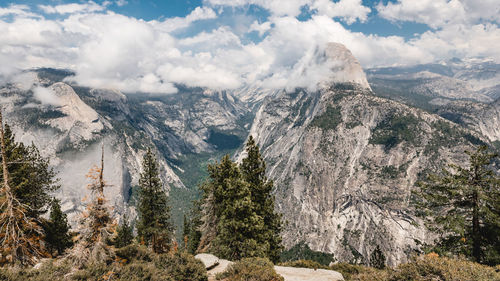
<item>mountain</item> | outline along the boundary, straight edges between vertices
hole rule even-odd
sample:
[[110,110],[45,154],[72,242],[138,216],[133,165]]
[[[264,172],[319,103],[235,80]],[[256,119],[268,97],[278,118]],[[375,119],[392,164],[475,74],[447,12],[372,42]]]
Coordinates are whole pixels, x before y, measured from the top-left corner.
[[86,187],[86,174],[93,165],[99,163],[101,145],[105,146],[105,178],[109,185],[105,194],[114,208],[114,216],[129,212],[133,216],[142,157],[147,147],[152,147],[159,159],[166,193],[172,188],[171,197],[176,224],[182,226],[182,213],[188,210],[190,200],[196,197],[196,184],[205,174],[203,163],[227,153],[232,153],[242,144],[247,135],[250,111],[240,105],[239,101],[225,91],[213,91],[205,89],[180,88],[179,94],[157,96],[138,94],[124,94],[115,90],[88,88],[66,83],[65,77],[71,76],[72,72],[50,69],[40,69],[25,72],[11,82],[0,89],[0,102],[5,113],[5,120],[12,126],[18,140],[27,143],[35,142],[43,155],[51,158],[51,163],[59,173],[62,187],[56,195],[62,202],[63,211],[68,213],[70,222],[75,226],[80,213],[86,203],[81,201],[90,195]]
[[220,91],[177,85],[179,93],[166,95],[121,92],[116,90],[83,87],[70,82],[71,71],[44,68],[25,71],[0,88],[0,104],[19,141],[36,144],[59,173],[62,187],[56,194],[74,227],[89,194],[85,175],[93,165],[99,163],[101,145],[105,148],[105,179],[110,186],[105,190],[116,218],[125,213],[134,216],[141,160],[147,147],[153,148],[159,160],[165,192],[169,192],[176,228],[181,230],[183,214],[188,211],[191,200],[198,197],[197,185],[206,175],[206,164],[226,154],[235,154],[236,159],[243,157],[242,144],[250,133],[255,137],[267,163],[268,175],[275,183],[276,208],[288,222],[283,235],[287,248],[305,241],[313,250],[333,253],[338,261],[364,262],[379,244],[391,265],[403,262],[424,243],[433,239],[414,215],[411,192],[416,181],[429,172],[438,170],[447,162],[461,163],[465,159],[464,150],[483,143],[500,146],[498,86],[498,65],[486,60],[463,61],[455,60],[439,64],[368,70],[367,76],[360,64],[343,45],[333,43],[317,49],[310,61],[303,61],[303,73],[321,76],[323,80],[309,88],[267,90],[251,85],[236,90]]
[[345,69],[354,69],[358,79],[347,82],[332,80],[317,91],[297,90],[292,92],[282,91],[266,99],[257,113],[250,132],[256,139],[268,164],[268,176],[275,181],[277,209],[283,214],[288,224],[283,234],[285,245],[289,247],[304,241],[314,250],[333,253],[338,261],[365,262],[377,245],[381,247],[391,266],[406,261],[410,255],[431,238],[413,212],[411,192],[416,181],[429,172],[438,170],[447,162],[461,163],[464,159],[464,151],[476,144],[489,142],[483,135],[466,129],[439,116],[392,100],[375,96],[365,79],[360,78],[361,67],[347,49],[336,44],[337,52],[343,52]]

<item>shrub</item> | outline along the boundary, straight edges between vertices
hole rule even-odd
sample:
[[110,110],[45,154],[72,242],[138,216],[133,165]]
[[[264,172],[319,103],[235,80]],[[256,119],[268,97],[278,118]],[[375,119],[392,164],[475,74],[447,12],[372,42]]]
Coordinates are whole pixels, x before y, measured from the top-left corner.
[[229,266],[225,272],[217,274],[216,277],[217,280],[232,281],[282,281],[285,279],[275,272],[273,264],[269,260],[262,258],[245,258]]
[[207,281],[208,279],[207,272],[205,267],[202,262],[196,259],[191,255],[187,253],[182,252],[178,252],[174,254],[165,254],[159,255],[156,261],[155,260],[156,267],[160,268],[166,271],[168,276],[172,277],[174,280],[193,281]]
[[340,272],[346,280],[351,280],[352,277],[356,275],[365,273],[366,272],[373,272],[372,268],[366,266],[360,265],[355,265],[347,263],[338,263],[329,267],[329,269]]
[[284,262],[296,260],[306,260],[313,261],[317,262],[322,265],[327,266],[334,260],[333,254],[325,253],[311,250],[307,244],[303,241],[294,246],[288,250],[281,252],[281,261]]
[[151,252],[145,246],[134,244],[132,244],[116,250],[116,256],[121,259],[128,263],[128,262],[136,260],[139,261],[146,261],[148,262],[153,260],[153,256]]

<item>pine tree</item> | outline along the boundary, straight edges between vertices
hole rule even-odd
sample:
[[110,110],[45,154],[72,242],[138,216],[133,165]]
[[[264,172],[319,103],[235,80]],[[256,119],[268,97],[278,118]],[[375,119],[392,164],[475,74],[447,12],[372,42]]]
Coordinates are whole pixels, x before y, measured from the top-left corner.
[[49,167],[49,160],[42,157],[34,144],[26,146],[22,143],[17,143],[10,128],[6,123],[4,133],[4,138],[6,151],[5,151],[8,164],[8,169],[10,176],[10,184],[14,192],[14,196],[22,203],[29,207],[26,214],[30,217],[39,220],[39,216],[47,211],[52,199],[51,194],[59,188],[58,180],[55,178],[56,174],[53,169]]
[[116,238],[115,236],[114,243],[115,247],[119,248],[124,247],[132,243],[134,237],[133,236],[133,228],[130,224],[128,220],[127,216],[125,216],[121,225],[118,226],[117,231]]
[[28,215],[31,210],[29,206],[22,202],[16,197],[15,186],[13,183],[16,179],[12,178],[9,170],[10,158],[9,152],[12,152],[9,141],[13,139],[7,137],[4,127],[1,110],[0,113],[0,134],[2,173],[2,184],[0,192],[0,266],[8,263],[13,264],[18,262],[22,264],[34,264],[38,258],[48,255],[42,242],[44,234],[40,221]]
[[222,158],[221,163],[217,163],[208,166],[209,176],[209,180],[202,187],[204,192],[203,235],[200,242],[200,248],[203,250],[209,250],[220,257],[228,259],[237,260],[247,257],[265,256],[266,245],[259,244],[258,237],[264,228],[262,217],[258,216],[254,209],[249,184],[243,180],[241,174],[237,165],[227,155]]
[[61,255],[65,250],[73,245],[72,239],[69,233],[70,227],[67,220],[67,215],[62,212],[59,200],[53,199],[51,206],[51,210],[49,219],[46,224],[45,229],[46,235],[45,240],[48,249],[51,254],[56,250],[58,255]]
[[187,233],[188,237],[187,242],[187,252],[191,254],[195,254],[199,246],[202,234],[201,229],[202,222],[201,215],[201,200],[195,200],[192,207],[190,211],[190,218],[188,222],[188,226],[189,228]]
[[247,156],[242,161],[240,168],[243,178],[249,185],[253,207],[258,216],[263,218],[265,227],[258,238],[258,243],[267,246],[266,255],[271,261],[275,262],[279,261],[281,252],[283,250],[281,234],[282,229],[281,220],[281,214],[274,212],[275,204],[275,199],[272,194],[273,188],[273,182],[267,179],[265,174],[266,170],[266,164],[262,157],[258,146],[251,135],[246,144],[246,152]]
[[480,263],[495,264],[500,263],[500,178],[488,167],[498,155],[487,152],[487,147],[482,146],[473,152],[465,152],[469,157],[469,163],[467,168],[456,165],[449,165],[449,169],[443,169],[442,175],[430,175],[427,181],[419,183],[420,189],[416,194],[418,202],[417,206],[424,211],[420,214],[425,216],[430,229],[441,235],[435,250],[444,253],[465,255]]
[[139,219],[137,227],[138,235],[138,239],[144,242],[151,247],[155,253],[162,253],[168,251],[171,245],[173,227],[171,221],[170,207],[168,203],[168,198],[162,187],[161,181],[159,177],[159,169],[157,161],[151,149],[148,149],[143,160],[143,172],[141,173],[139,183],[140,187],[138,211]]
[[369,264],[370,266],[378,269],[382,269],[386,267],[385,266],[386,258],[381,249],[379,245],[377,245],[375,249],[372,252],[370,256]]
[[78,241],[68,257],[70,258],[77,267],[82,267],[89,264],[108,262],[114,258],[115,254],[112,248],[108,245],[112,234],[115,230],[115,225],[112,221],[109,208],[106,203],[107,201],[104,194],[104,189],[108,186],[104,180],[104,144],[102,148],[101,163],[101,167],[93,166],[87,176],[92,181],[88,186],[91,192],[92,200],[87,206],[86,210],[83,214]]

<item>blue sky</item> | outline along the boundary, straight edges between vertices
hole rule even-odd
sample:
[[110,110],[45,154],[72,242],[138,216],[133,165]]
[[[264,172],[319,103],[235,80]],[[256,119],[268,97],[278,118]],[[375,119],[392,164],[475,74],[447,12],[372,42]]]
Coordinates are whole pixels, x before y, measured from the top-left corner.
[[129,91],[174,92],[176,83],[220,89],[230,89],[252,84],[259,87],[276,88],[300,86],[306,87],[333,75],[325,65],[316,65],[313,57],[322,52],[329,41],[344,44],[364,67],[403,65],[444,61],[454,57],[465,59],[481,57],[500,61],[500,50],[497,46],[500,41],[500,0],[245,0],[170,0],[160,1],[118,0],[70,1],[66,0],[16,1],[3,0],[0,4],[0,75],[6,77],[19,70],[36,67],[57,67],[71,69],[76,72],[76,82],[94,87],[111,87]]

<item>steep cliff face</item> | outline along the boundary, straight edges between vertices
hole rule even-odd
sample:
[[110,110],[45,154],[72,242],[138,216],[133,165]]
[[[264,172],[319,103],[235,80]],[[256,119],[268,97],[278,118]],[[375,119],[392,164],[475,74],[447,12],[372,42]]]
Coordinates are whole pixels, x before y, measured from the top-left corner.
[[161,174],[167,193],[170,186],[185,190],[185,183],[181,178],[188,178],[194,175],[183,175],[190,172],[184,169],[193,163],[185,162],[184,155],[213,154],[220,150],[235,149],[240,145],[246,133],[245,127],[248,110],[240,105],[229,93],[198,89],[186,89],[178,95],[162,96],[149,96],[141,94],[127,95],[115,90],[93,89],[70,85],[63,82],[68,73],[52,70],[41,70],[34,72],[25,72],[20,82],[9,83],[0,89],[0,103],[5,113],[6,120],[13,128],[18,141],[29,143],[35,143],[43,155],[51,159],[51,164],[58,172],[62,187],[56,195],[62,202],[63,211],[69,214],[69,220],[75,225],[80,213],[84,209],[88,196],[86,174],[93,165],[99,163],[101,145],[105,146],[105,178],[109,186],[105,191],[116,216],[126,213],[134,214],[133,204],[135,193],[134,188],[138,183],[142,157],[147,147],[151,147],[155,150],[160,162]]
[[[275,181],[277,209],[288,223],[284,235],[284,241],[287,248],[304,240],[315,250],[333,253],[338,261],[365,262],[376,245],[380,245],[392,265],[404,262],[415,249],[430,238],[419,221],[412,215],[411,192],[416,181],[427,172],[438,170],[444,163],[453,162],[459,163],[464,160],[463,150],[471,147],[471,142],[480,140],[476,134],[433,114],[390,100],[374,96],[365,83],[339,83],[333,80],[329,86],[315,92],[300,90],[293,92],[282,91],[273,97],[269,97],[258,111],[250,132],[256,139],[268,164],[268,176]],[[345,63],[355,60],[351,57]]]

